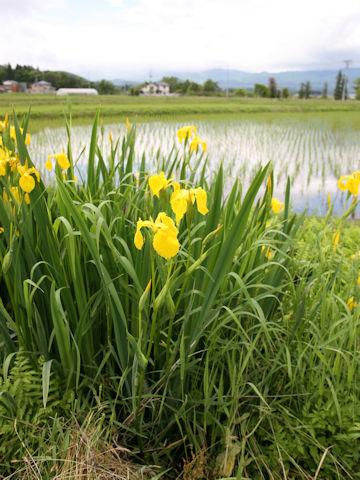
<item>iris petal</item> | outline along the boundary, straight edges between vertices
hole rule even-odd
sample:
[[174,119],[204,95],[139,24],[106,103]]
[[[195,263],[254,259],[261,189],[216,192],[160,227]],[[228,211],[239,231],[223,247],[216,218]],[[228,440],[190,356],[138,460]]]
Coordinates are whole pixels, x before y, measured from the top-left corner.
[[154,236],[153,242],[153,246],[156,252],[161,256],[166,259],[168,259],[174,256],[178,253],[180,246],[178,239],[176,234],[169,229],[164,230],[160,229]]
[[19,184],[23,191],[30,193],[35,187],[35,180],[30,174],[26,173],[23,173],[25,174],[21,176],[19,180]]

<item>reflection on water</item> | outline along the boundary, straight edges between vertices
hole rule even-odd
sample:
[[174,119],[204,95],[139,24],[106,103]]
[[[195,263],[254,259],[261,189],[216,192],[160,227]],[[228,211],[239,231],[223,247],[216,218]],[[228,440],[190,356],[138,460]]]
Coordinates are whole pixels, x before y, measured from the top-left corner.
[[[325,216],[328,211],[328,205],[327,194],[317,194],[304,196],[298,195],[294,192],[291,197],[292,205],[295,212],[300,213],[306,209],[309,215],[314,215]],[[346,196],[341,194],[339,191],[331,195],[332,210],[332,214],[336,216],[341,216],[345,210],[345,200]],[[351,204],[351,200],[346,207],[349,208]]]
[[[275,196],[283,199],[287,177],[291,179],[293,207],[298,210],[308,207],[309,213],[324,214],[327,210],[327,191],[331,194],[335,214],[340,214],[343,210],[344,195],[337,190],[337,179],[342,175],[347,174],[359,169],[360,153],[360,131],[353,129],[334,130],[326,123],[315,119],[307,121],[285,120],[267,122],[239,119],[212,121],[195,121],[200,138],[207,142],[210,171],[218,168],[219,163],[223,161],[226,181],[229,186],[238,176],[246,188],[260,166],[271,161],[274,168]],[[174,146],[180,149],[175,132],[184,124],[174,121],[161,122],[142,123],[136,124],[136,162],[140,165],[141,157],[145,152],[149,171],[157,171],[162,158],[168,156]],[[31,154],[34,162],[43,171],[43,175],[48,175],[43,167],[49,153],[61,151],[67,142],[65,128],[47,129],[32,136]],[[80,173],[84,172],[87,159],[91,133],[91,126],[79,126],[72,129],[72,145],[73,155]],[[110,152],[109,129],[114,139],[126,134],[126,126],[122,124],[113,124],[99,128],[99,145],[105,158]],[[160,149],[160,159],[157,154]]]

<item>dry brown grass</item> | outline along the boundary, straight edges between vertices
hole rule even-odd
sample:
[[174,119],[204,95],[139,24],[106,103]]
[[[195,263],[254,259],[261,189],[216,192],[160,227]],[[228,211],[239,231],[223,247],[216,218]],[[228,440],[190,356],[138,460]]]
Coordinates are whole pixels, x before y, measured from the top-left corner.
[[184,459],[183,471],[179,478],[186,480],[200,480],[205,479],[207,480],[211,478],[211,472],[209,468],[209,460],[207,450],[203,447],[196,455],[192,452],[192,458],[186,461]]
[[22,480],[43,480],[47,479],[58,480],[111,480],[115,479],[124,480],[148,480],[160,474],[160,468],[155,466],[143,466],[132,460],[133,456],[130,450],[119,445],[117,440],[107,441],[102,439],[101,432],[102,427],[101,422],[95,422],[91,413],[83,425],[75,424],[70,433],[70,442],[63,458],[51,458],[53,446],[49,445],[48,455],[43,458],[34,457],[27,450],[27,456],[23,458],[17,471],[3,480],[15,479]]

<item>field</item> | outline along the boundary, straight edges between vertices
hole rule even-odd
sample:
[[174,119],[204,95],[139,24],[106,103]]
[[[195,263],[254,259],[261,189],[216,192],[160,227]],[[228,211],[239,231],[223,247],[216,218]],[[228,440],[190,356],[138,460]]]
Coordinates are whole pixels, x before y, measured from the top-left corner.
[[[133,120],[166,119],[184,119],[194,115],[203,118],[223,116],[261,115],[265,119],[272,119],[274,114],[295,114],[307,118],[309,113],[319,115],[334,125],[350,124],[358,128],[360,127],[359,113],[360,109],[360,101],[347,101],[343,103],[329,99],[325,100],[321,99],[299,100],[295,99],[281,100],[251,98],[243,99],[216,97],[175,97],[161,98],[118,96],[88,96],[70,97],[72,116],[74,124],[90,124],[100,105],[102,121],[106,124],[123,121],[127,117]],[[3,94],[0,98],[0,116],[4,116],[7,111],[11,111],[13,106],[19,116],[26,114],[31,106],[31,120],[30,131],[34,132],[42,128],[52,126],[62,126],[64,122],[64,113],[68,112],[68,98],[49,95]]]
[[[63,99],[54,106],[36,97],[31,116],[23,119],[21,131],[15,117],[1,124],[0,181],[3,193],[0,203],[0,363],[0,474],[7,478],[45,479],[102,478],[211,480],[280,479],[360,479],[360,387],[359,324],[360,310],[360,225],[351,219],[357,208],[360,179],[356,174],[345,180],[345,192],[339,190],[338,178],[359,169],[359,103],[311,102],[210,99],[177,99],[161,100],[117,98],[119,105],[113,105],[109,97],[103,97],[105,115],[101,129],[98,114],[91,126],[72,126],[68,115],[63,128],[38,129],[43,125],[56,126],[66,106]],[[294,205],[298,190],[324,179],[318,191],[326,205],[323,217],[307,216]],[[72,110],[81,122],[96,110],[99,98],[74,99]],[[182,113],[195,120],[201,109],[206,119],[196,119],[198,140],[193,128],[182,129]],[[18,96],[15,107],[21,118],[27,108],[26,97]],[[34,125],[30,146],[26,127]],[[151,123],[142,122],[148,114],[155,117]],[[0,108],[9,109],[3,95]],[[334,189],[327,195],[328,177]],[[53,123],[47,116],[53,107]]]
[[[333,200],[333,213],[340,215],[344,208],[344,198],[337,186],[337,181],[343,171],[356,171],[360,155],[360,129],[352,127],[349,121],[349,113],[342,112],[344,125],[339,125],[339,112],[330,115],[335,116],[338,124],[331,124],[325,114],[283,114],[273,112],[269,113],[224,116],[199,118],[190,115],[186,122],[197,126],[203,140],[207,142],[208,168],[214,170],[223,162],[226,192],[237,178],[241,178],[243,186],[247,187],[258,169],[270,162],[274,170],[278,197],[284,198],[287,181],[289,176],[292,190],[292,207],[300,213],[306,206],[311,214],[325,214],[327,210],[327,193],[329,192]],[[174,133],[184,124],[178,119],[170,119],[166,117],[160,120],[154,119],[150,122],[140,119],[136,121],[136,134],[134,154],[134,167],[139,169],[143,153],[148,159],[148,168],[156,169],[156,158],[160,155],[167,158],[173,149],[178,147],[178,141]],[[65,127],[47,128],[32,136],[32,145],[28,148],[32,158],[39,167],[45,180],[49,176],[44,166],[49,150],[59,151],[67,144],[67,133]],[[91,125],[72,127],[72,151],[75,162],[76,175],[80,178],[85,177],[88,154],[88,139],[91,134]],[[126,131],[125,122],[103,124],[99,132],[99,139],[104,157],[108,157],[111,152],[110,134],[115,137],[123,136]]]

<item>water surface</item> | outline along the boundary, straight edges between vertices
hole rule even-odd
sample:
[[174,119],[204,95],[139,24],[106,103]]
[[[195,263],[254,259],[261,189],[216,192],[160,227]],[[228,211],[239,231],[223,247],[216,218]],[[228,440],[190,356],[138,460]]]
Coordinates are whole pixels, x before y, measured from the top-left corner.
[[[352,126],[335,128],[326,122],[315,118],[307,120],[288,117],[270,121],[247,119],[196,120],[187,124],[195,124],[199,135],[208,144],[207,152],[210,170],[216,171],[222,161],[226,175],[226,181],[229,186],[236,177],[240,178],[246,188],[258,169],[270,161],[274,168],[274,195],[283,200],[288,175],[291,181],[291,196],[294,209],[300,211],[306,207],[311,214],[324,214],[327,210],[327,192],[329,192],[334,203],[334,213],[339,214],[343,211],[345,196],[337,187],[337,181],[340,176],[360,169],[360,131]],[[149,171],[155,173],[157,169],[158,155],[167,157],[173,148],[181,148],[177,141],[176,132],[184,124],[177,121],[140,122],[136,126],[136,162],[140,163],[143,152],[146,156]],[[56,128],[44,130],[32,136],[31,154],[34,162],[46,176],[43,167],[49,153],[59,152],[68,143],[65,128]],[[80,174],[85,171],[91,134],[91,126],[75,126],[72,130],[72,150]],[[99,129],[99,143],[105,159],[110,152],[109,130],[115,139],[126,134],[126,126],[122,123],[107,125]]]

